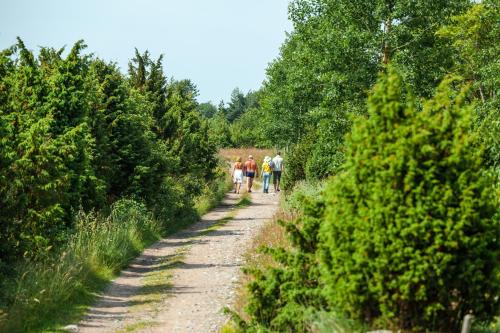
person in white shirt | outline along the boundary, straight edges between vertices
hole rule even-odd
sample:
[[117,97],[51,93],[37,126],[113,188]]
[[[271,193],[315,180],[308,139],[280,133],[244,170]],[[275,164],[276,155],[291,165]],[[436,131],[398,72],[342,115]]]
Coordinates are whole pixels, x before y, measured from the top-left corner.
[[283,159],[280,155],[280,152],[277,152],[277,155],[273,158],[272,162],[273,166],[273,183],[275,191],[275,192],[279,192],[280,190],[280,185],[281,175],[284,169],[284,164]]

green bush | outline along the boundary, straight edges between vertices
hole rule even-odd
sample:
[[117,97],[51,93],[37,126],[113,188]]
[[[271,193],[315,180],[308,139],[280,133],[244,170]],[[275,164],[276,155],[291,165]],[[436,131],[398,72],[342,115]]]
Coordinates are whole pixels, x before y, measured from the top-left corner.
[[282,187],[289,190],[293,189],[296,183],[302,180],[306,180],[306,165],[311,153],[313,146],[313,135],[307,135],[300,141],[293,146],[292,147],[285,157],[286,157],[286,162],[285,169],[282,182],[283,182]]
[[248,305],[245,309],[251,320],[245,321],[238,317],[234,316],[240,330],[251,332],[303,332],[307,329],[311,316],[317,309],[326,307],[325,299],[322,295],[319,283],[319,271],[315,256],[318,242],[318,232],[321,221],[318,217],[322,215],[323,205],[319,199],[322,186],[316,184],[300,183],[283,204],[286,211],[297,216],[297,220],[292,222],[282,222],[290,236],[292,247],[291,251],[280,248],[268,248],[262,250],[273,256],[279,265],[261,270],[254,268],[249,268],[245,271],[254,276],[254,280],[248,285],[249,292]]
[[321,120],[315,132],[314,139],[314,143],[311,148],[311,153],[305,164],[305,178],[309,180],[317,180],[326,178],[337,173],[341,167],[344,161],[344,137],[350,128],[350,124],[346,117],[346,112],[344,109],[343,112],[332,112],[331,118]]
[[208,124],[208,132],[209,140],[211,145],[218,148],[229,147],[232,145],[231,134],[231,125],[222,112],[216,112],[214,116],[207,120]]
[[407,330],[456,332],[464,315],[471,311],[481,320],[489,321],[499,310],[500,273],[498,264],[500,257],[500,222],[498,212],[498,200],[493,185],[493,180],[484,168],[482,147],[471,130],[471,107],[465,104],[466,94],[463,90],[458,93],[451,89],[452,79],[444,80],[433,98],[424,103],[422,112],[417,110],[415,98],[407,91],[399,75],[389,68],[389,74],[380,78],[368,103],[369,119],[357,119],[347,142],[345,171],[331,181],[325,195],[325,219],[321,228],[321,278],[325,285],[325,296],[330,304],[340,308],[342,313],[377,326]]
[[300,216],[304,214],[304,202],[311,202],[320,201],[322,192],[324,189],[324,182],[318,181],[298,181],[295,185],[291,191],[287,195],[282,197],[280,204],[282,209],[288,214],[294,216]]
[[271,134],[265,125],[269,120],[265,118],[264,110],[254,107],[252,107],[245,111],[241,116],[231,124],[231,138],[232,144],[236,147],[249,147],[266,148],[276,146],[276,143],[271,140]]
[[162,69],[162,56],[154,62],[147,51],[141,55],[137,50],[134,58],[130,61],[128,75],[123,75],[116,65],[82,53],[86,46],[79,40],[63,58],[63,50],[42,47],[37,57],[19,38],[16,44],[0,53],[0,207],[0,274],[10,274],[9,266],[21,258],[42,258],[66,242],[66,235],[72,232],[78,209],[108,211],[111,204],[123,197],[132,197],[142,202],[162,221],[176,220],[180,215],[192,213],[193,198],[201,193],[202,183],[213,180],[216,167],[216,149],[209,141],[206,124],[197,111],[196,88],[189,80],[168,80]]
[[197,212],[200,216],[206,213],[210,210],[218,205],[224,197],[228,191],[230,191],[233,187],[232,179],[226,169],[224,161],[220,161],[219,166],[216,171],[217,176],[216,180],[204,185],[201,195],[196,198],[195,203],[195,208]]
[[[284,187],[290,189],[294,187],[295,183],[302,180],[315,181],[323,179],[335,174],[341,169],[344,161],[344,137],[350,128],[350,122],[347,118],[347,114],[354,113],[355,109],[351,106],[341,107],[342,112],[331,112],[328,118],[322,118],[316,127],[308,129],[305,134],[299,142],[293,145],[287,157],[287,165],[285,169],[284,182]],[[316,111],[321,114],[328,111],[320,109]]]
[[75,305],[87,305],[93,298],[92,293],[99,289],[125,265],[148,245],[160,238],[162,226],[146,209],[145,205],[129,199],[121,199],[114,204],[109,217],[103,218],[93,213],[80,212],[77,218],[75,232],[69,236],[67,244],[56,254],[43,260],[22,262],[16,266],[15,279],[4,279],[0,285],[9,302],[6,318],[0,318],[0,332],[29,332],[38,330],[46,326],[53,326],[54,312],[58,312],[58,321],[78,316],[79,312],[75,310]]

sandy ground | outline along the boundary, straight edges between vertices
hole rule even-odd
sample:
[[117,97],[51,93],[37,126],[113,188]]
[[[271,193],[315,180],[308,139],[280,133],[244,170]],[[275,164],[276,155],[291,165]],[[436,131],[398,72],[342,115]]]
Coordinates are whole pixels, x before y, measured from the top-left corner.
[[233,303],[237,284],[243,263],[243,255],[260,228],[275,214],[279,196],[272,194],[252,193],[250,206],[236,209],[235,205],[239,200],[239,195],[229,193],[220,206],[204,216],[202,220],[187,229],[157,242],[131,263],[98,299],[85,318],[78,326],[78,332],[218,332],[227,320],[222,310]]

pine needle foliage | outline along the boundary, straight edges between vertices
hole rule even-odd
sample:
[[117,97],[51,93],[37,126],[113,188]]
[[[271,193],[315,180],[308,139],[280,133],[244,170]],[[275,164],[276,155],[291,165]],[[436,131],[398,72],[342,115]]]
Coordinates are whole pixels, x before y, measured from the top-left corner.
[[400,75],[389,67],[387,75],[382,75],[368,102],[369,118],[356,120],[347,142],[345,170],[331,181],[325,195],[325,215],[320,234],[321,278],[325,286],[325,296],[330,304],[340,308],[345,315],[375,325],[406,330],[455,332],[465,314],[472,312],[479,318],[489,320],[498,312],[499,304],[500,222],[498,212],[498,198],[492,186],[494,182],[483,166],[483,147],[479,145],[477,136],[471,132],[471,106],[466,105],[467,88],[457,92],[452,87],[454,78],[447,78],[439,86],[434,97],[425,102],[422,111],[418,110],[415,99],[405,86]]
[[[31,297],[30,290],[36,293],[51,281],[52,264],[76,235],[94,227],[90,219],[78,224],[80,214],[109,215],[119,201],[137,205],[154,223],[155,236],[147,235],[149,226],[141,222],[136,225],[126,225],[125,218],[136,219],[125,214],[117,233],[138,232],[127,251],[111,251],[106,261],[114,261],[112,272],[121,267],[141,249],[159,236],[197,219],[196,198],[215,196],[211,191],[221,179],[215,147],[210,145],[206,123],[197,111],[196,88],[190,81],[168,80],[163,71],[162,55],[154,61],[148,52],[136,52],[130,63],[128,75],[122,74],[116,65],[84,53],[85,44],[80,40],[69,50],[42,47],[37,56],[19,38],[16,44],[0,52],[0,326],[21,318],[32,327],[43,325],[60,309],[71,311],[78,303],[78,286],[65,282],[67,298],[60,299],[54,287],[42,297]],[[86,280],[83,273],[66,266],[58,266],[63,274],[69,274],[92,292],[102,287]],[[106,243],[106,239],[97,238],[89,252]],[[108,270],[107,263],[98,263],[98,269]],[[30,265],[37,266],[34,270],[28,269]],[[39,271],[46,272],[43,279]]]
[[295,221],[279,221],[285,227],[290,239],[291,249],[285,249],[280,247],[266,248],[262,250],[271,256],[279,264],[264,269],[256,268],[247,268],[246,273],[254,275],[254,280],[248,284],[249,299],[245,310],[250,317],[248,321],[243,320],[233,313],[233,317],[238,327],[238,331],[251,332],[306,332],[311,318],[316,311],[327,307],[326,300],[321,291],[319,268],[316,257],[319,233],[324,206],[319,194],[323,188],[317,184],[297,184],[298,190],[286,199],[285,206],[300,217]]

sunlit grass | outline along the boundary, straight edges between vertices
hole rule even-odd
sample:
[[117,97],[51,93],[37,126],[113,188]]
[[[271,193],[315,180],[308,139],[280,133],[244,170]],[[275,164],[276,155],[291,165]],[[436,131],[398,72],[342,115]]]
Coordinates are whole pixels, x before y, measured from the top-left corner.
[[[115,206],[110,216],[106,218],[95,214],[80,214],[74,231],[66,245],[53,256],[43,261],[32,261],[19,263],[13,278],[7,281],[0,281],[0,285],[9,298],[9,307],[0,309],[0,332],[55,332],[65,325],[78,322],[89,306],[95,300],[96,292],[101,290],[134,258],[148,246],[160,239],[165,230],[161,223],[155,220],[145,207],[131,200],[122,200],[121,204]],[[226,181],[211,185],[197,201],[196,209],[200,216],[216,205],[223,197],[228,187],[227,178]],[[173,233],[193,220],[188,220],[169,226],[168,233]]]
[[234,206],[237,208],[243,208],[248,206],[252,204],[251,198],[249,193],[243,193],[240,198],[236,205]]
[[93,292],[101,289],[112,278],[133,258],[137,255],[148,245],[161,237],[161,224],[152,217],[143,205],[131,200],[122,200],[115,204],[109,217],[104,218],[94,214],[79,214],[75,231],[65,246],[54,256],[43,261],[21,263],[17,268],[18,278],[9,285],[13,299],[6,318],[0,325],[0,332],[27,332],[51,330],[59,323],[70,322],[80,317],[95,296]]
[[260,166],[263,162],[265,156],[275,157],[277,151],[273,149],[244,148],[229,148],[225,149],[221,149],[218,154],[227,161],[234,162],[238,156],[242,158],[242,162],[246,161],[249,155],[252,155],[260,168]]
[[130,333],[135,332],[139,330],[143,330],[144,329],[152,326],[156,323],[148,321],[142,321],[136,323],[130,324],[124,327],[124,328],[117,331],[114,333]]
[[223,181],[219,181],[208,185],[203,191],[202,195],[195,199],[195,208],[199,216],[201,216],[205,214],[218,205],[224,197],[227,192],[231,190],[233,186],[231,177],[228,171],[224,169],[224,174],[220,176]]
[[[279,264],[268,254],[262,252],[258,250],[263,247],[278,247],[289,248],[290,244],[284,229],[277,221],[286,217],[282,211],[277,213],[273,219],[265,223],[253,240],[251,245],[244,254],[245,266],[251,268],[265,269],[267,267],[274,267]],[[252,281],[253,277],[250,275],[245,274],[240,277],[235,302],[231,309],[244,319],[249,319],[244,310],[247,303],[248,294],[247,285]],[[233,328],[229,325],[225,328],[229,331]]]
[[[201,231],[200,235],[205,235],[210,233],[210,232],[218,230],[221,227],[225,225],[229,222],[234,219],[236,212],[232,210],[232,213],[216,221],[207,228],[202,231]],[[248,206],[251,205],[251,201],[250,196],[248,193],[244,193],[239,200],[234,206],[236,209],[240,209]]]

